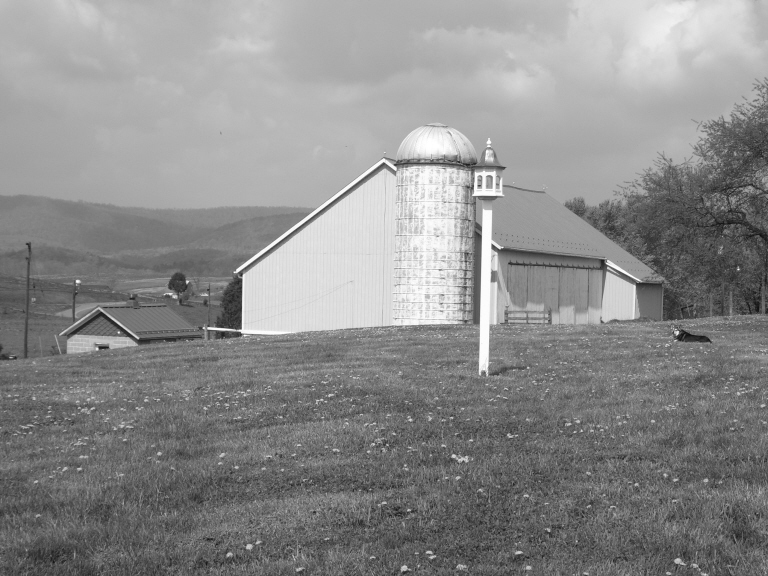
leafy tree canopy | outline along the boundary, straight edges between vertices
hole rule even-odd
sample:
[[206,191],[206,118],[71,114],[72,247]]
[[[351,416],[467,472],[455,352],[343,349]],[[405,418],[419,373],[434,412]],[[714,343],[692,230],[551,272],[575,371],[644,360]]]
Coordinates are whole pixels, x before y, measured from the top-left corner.
[[187,281],[185,275],[181,272],[175,272],[170,279],[168,284],[168,288],[176,293],[178,298],[179,304],[181,304],[181,295],[187,288]]
[[700,123],[699,128],[702,135],[693,148],[693,157],[680,164],[661,154],[654,165],[642,173],[639,179],[623,190],[625,198],[640,204],[647,215],[661,225],[696,229],[715,238],[724,236],[741,239],[755,238],[768,245],[768,79],[755,83],[753,99],[736,104],[728,119],[723,117]]
[[218,327],[227,328],[240,329],[242,325],[241,322],[242,300],[242,279],[239,277],[234,277],[228,284],[223,293],[221,304],[221,312],[217,319],[216,323]]
[[663,154],[634,181],[621,188],[619,200],[607,200],[596,206],[588,206],[583,198],[575,198],[565,203],[567,207],[662,275],[667,281],[664,293],[666,315],[671,317],[692,307],[726,310],[726,290],[737,299],[735,311],[751,312],[764,308],[768,269],[768,79],[755,84],[753,97],[735,105],[729,117],[723,117],[699,123],[700,138],[693,148],[693,157],[678,163]]

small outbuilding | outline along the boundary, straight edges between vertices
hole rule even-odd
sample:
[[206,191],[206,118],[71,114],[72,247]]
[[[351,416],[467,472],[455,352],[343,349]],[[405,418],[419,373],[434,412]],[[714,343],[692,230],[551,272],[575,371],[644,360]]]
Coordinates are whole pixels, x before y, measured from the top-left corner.
[[103,305],[96,308],[59,334],[67,339],[66,349],[69,354],[168,342],[184,341],[202,338],[202,331],[194,327],[164,304],[141,304],[133,298],[126,303]]

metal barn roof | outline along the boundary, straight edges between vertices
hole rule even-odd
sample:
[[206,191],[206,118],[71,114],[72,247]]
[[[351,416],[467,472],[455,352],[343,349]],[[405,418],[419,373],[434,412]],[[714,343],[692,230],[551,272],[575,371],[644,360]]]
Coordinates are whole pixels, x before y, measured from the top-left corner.
[[[664,279],[642,262],[543,191],[533,191],[504,184],[504,197],[494,201],[493,240],[503,248],[507,249],[605,259],[615,268],[641,282],[659,283]],[[477,211],[479,219],[482,211]]]
[[120,326],[130,335],[138,340],[146,340],[185,337],[190,338],[201,337],[201,332],[186,321],[164,304],[143,304],[138,307],[128,304],[111,304],[98,307],[62,332],[59,336],[65,336],[75,333],[97,315],[102,314]]

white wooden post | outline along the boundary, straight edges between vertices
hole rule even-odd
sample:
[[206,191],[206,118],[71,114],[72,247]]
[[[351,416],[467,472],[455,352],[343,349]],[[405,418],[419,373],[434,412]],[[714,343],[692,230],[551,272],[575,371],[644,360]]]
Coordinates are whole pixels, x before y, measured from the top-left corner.
[[480,295],[479,375],[487,376],[489,371],[490,357],[490,329],[492,308],[491,299],[497,297],[497,290],[492,291],[492,236],[493,224],[492,201],[503,196],[502,172],[504,168],[499,162],[489,140],[486,147],[475,167],[473,196],[479,202],[479,206],[482,211],[481,262],[475,271],[480,274]]
[[482,213],[481,260],[480,272],[481,276],[480,289],[480,326],[479,349],[479,375],[487,377],[489,368],[491,309],[491,274],[492,248],[491,244],[493,220],[492,199],[481,199]]

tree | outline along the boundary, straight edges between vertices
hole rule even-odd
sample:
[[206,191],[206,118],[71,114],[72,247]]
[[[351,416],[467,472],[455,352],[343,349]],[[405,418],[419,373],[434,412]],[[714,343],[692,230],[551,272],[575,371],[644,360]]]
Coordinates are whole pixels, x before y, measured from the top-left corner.
[[[735,105],[729,117],[722,117],[698,124],[701,136],[693,148],[693,157],[678,164],[663,154],[637,180],[621,190],[631,211],[641,224],[650,254],[667,261],[660,271],[669,279],[677,272],[697,292],[720,293],[721,309],[725,309],[725,285],[741,293],[748,312],[756,305],[755,294],[765,293],[768,274],[768,79],[755,84],[753,98]],[[670,297],[682,289],[682,283],[671,285]]]
[[242,279],[239,277],[234,277],[228,284],[223,293],[221,303],[221,313],[217,318],[216,323],[218,327],[237,329],[241,329],[242,323],[241,315],[242,307]]
[[176,272],[171,277],[168,284],[168,288],[173,291],[176,292],[178,300],[179,305],[182,305],[182,300],[181,295],[187,288],[187,281],[185,275],[181,272]]

